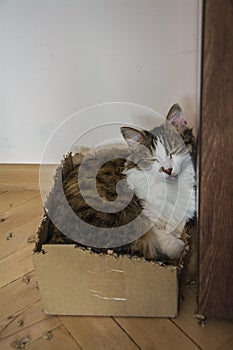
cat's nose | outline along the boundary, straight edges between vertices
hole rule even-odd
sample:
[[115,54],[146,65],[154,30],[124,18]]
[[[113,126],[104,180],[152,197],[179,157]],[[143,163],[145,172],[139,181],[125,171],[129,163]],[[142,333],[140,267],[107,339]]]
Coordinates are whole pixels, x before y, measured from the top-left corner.
[[171,168],[167,168],[169,169],[162,168],[163,172],[169,175],[171,175],[173,169]]

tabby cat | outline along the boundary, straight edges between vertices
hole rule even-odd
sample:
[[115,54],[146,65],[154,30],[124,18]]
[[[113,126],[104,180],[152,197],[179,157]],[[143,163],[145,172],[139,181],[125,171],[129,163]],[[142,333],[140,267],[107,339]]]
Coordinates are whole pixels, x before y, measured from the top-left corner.
[[[50,228],[50,243],[68,243],[77,242],[84,245],[81,237],[89,238],[90,246],[99,248],[95,250],[102,251],[111,248],[117,252],[136,253],[148,259],[164,258],[169,259],[177,259],[181,256],[184,246],[181,236],[186,222],[195,215],[195,172],[192,159],[195,147],[194,137],[191,130],[188,126],[179,104],[174,104],[169,111],[164,124],[149,131],[136,129],[128,127],[122,127],[121,132],[129,147],[104,149],[94,152],[90,152],[85,156],[81,155],[82,162],[75,167],[63,181],[63,188],[66,199],[76,216],[81,219],[81,222],[90,224],[89,228],[75,223],[68,216],[61,199],[62,191],[57,191],[54,198],[56,205],[53,209],[53,223]],[[103,236],[107,239],[99,243],[97,236],[97,229],[103,230]],[[107,228],[110,233],[113,228],[120,231],[112,236],[105,233]],[[111,207],[115,202],[116,206]],[[68,229],[69,234],[65,234]],[[119,230],[123,227],[124,231]]]

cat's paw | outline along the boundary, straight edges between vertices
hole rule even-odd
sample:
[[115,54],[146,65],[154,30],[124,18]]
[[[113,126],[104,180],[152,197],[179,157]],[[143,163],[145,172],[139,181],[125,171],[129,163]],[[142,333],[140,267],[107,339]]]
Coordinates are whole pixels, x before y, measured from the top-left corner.
[[177,239],[176,237],[176,240],[172,245],[169,250],[170,250],[169,254],[167,254],[170,259],[179,259],[181,256],[184,249],[185,244],[181,239]]
[[169,259],[179,259],[184,249],[185,244],[182,240],[177,238],[170,234],[165,234],[162,236],[160,236],[159,242],[159,246],[161,253],[165,254]]

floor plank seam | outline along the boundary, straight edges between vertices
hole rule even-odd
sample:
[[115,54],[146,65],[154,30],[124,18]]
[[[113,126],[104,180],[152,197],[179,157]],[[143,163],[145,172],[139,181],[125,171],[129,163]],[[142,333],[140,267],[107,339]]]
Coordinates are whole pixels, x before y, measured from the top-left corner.
[[[10,253],[6,255],[1,258],[0,259],[0,264],[1,262],[1,261],[7,258],[13,254],[20,251],[21,250],[26,248],[30,245],[29,244],[33,245],[31,244],[33,243],[28,243],[28,245],[21,248],[17,249],[13,252]],[[32,248],[32,255],[34,251],[34,248]],[[34,233],[35,235],[36,237],[36,232]],[[29,234],[28,238],[30,236]],[[33,233],[32,234],[33,236]]]
[[[17,252],[21,252],[19,251],[26,248],[27,247],[23,247],[21,248],[16,250],[12,253],[8,253],[10,254],[4,256],[1,258],[0,259],[0,264],[4,259],[8,258],[13,254]],[[32,250],[33,252],[33,249]]]
[[40,194],[37,194],[37,195],[28,199],[24,200],[23,201],[16,204],[16,205],[4,210],[0,212],[0,216],[1,215],[7,212],[20,206],[26,204],[24,203],[31,202],[29,201],[36,199],[34,198],[40,197]]
[[29,219],[31,220],[24,222],[26,223],[21,224],[18,226],[16,226],[10,230],[4,231],[5,232],[0,232],[0,236],[5,234],[9,232],[10,231],[17,230],[19,227],[24,226],[32,222],[36,219],[38,219],[38,227],[40,224],[40,220],[42,219],[43,215],[43,213],[39,215],[38,214],[34,216],[34,215],[29,216],[33,219]]
[[[22,277],[31,273],[35,271],[35,268],[33,268],[33,269],[29,271],[24,273],[15,279],[10,281],[9,282],[5,284],[0,286],[0,291],[3,287],[4,288],[17,281],[18,280],[22,279]],[[35,287],[36,289],[36,286]]]
[[[29,305],[25,307],[18,311],[16,315],[12,315],[12,318],[10,319],[8,324],[3,327],[0,332],[0,333],[2,332],[10,326],[12,322],[14,322],[17,317],[18,317],[26,311],[31,308],[32,305]],[[41,301],[41,298],[37,298],[39,299],[35,300],[33,304],[38,302]],[[0,339],[3,339],[7,337],[8,336],[1,338],[0,336]],[[11,315],[7,316],[10,317]]]
[[191,336],[187,333],[178,325],[176,323],[173,319],[169,319],[172,324],[173,322],[173,326],[174,324],[176,328],[177,327],[189,340],[200,350],[204,350]]
[[120,328],[128,337],[136,346],[139,350],[143,350],[142,349],[130,335],[121,325],[113,316],[112,318],[115,322]]
[[[4,331],[4,330],[8,328],[7,327],[11,325],[11,323],[15,321],[15,319],[21,315],[26,311],[29,309],[30,309],[31,305],[29,305],[24,308],[19,310],[16,315],[12,315],[12,317],[9,321],[9,323],[2,328],[0,332],[0,333]],[[41,298],[34,300],[34,303],[39,303],[37,302],[41,301]],[[0,340],[1,339],[7,338],[8,337],[4,337],[2,338],[0,336]],[[11,315],[10,315],[6,317],[11,317]],[[1,322],[3,320],[2,318]]]
[[58,315],[58,318],[68,333],[69,335],[75,343],[76,344],[79,346],[80,350],[84,350],[84,349],[81,345],[77,340],[68,329]]
[[[5,330],[14,322],[16,318],[20,316],[22,313],[28,309],[28,307],[27,307],[23,309],[21,309],[19,313],[13,316],[12,314],[12,318],[9,319],[9,323],[2,328],[0,332],[0,340],[1,340],[7,337],[8,336],[4,337],[1,337],[1,333]],[[7,320],[9,316],[11,316],[10,314],[7,318]]]
[[[25,245],[24,247],[17,249],[16,249],[12,252],[6,256],[2,257],[0,260],[0,262],[3,261],[7,260],[7,258],[16,254],[20,254],[20,252],[29,249],[29,248],[31,244],[27,244],[29,245]],[[32,254],[33,253],[33,249],[31,249]],[[22,259],[21,262],[23,261]],[[27,257],[28,259],[28,256]]]
[[[39,191],[40,189],[39,185],[33,185],[28,187],[23,185],[19,185],[13,186],[9,185],[9,186],[0,187],[5,190],[2,192],[15,192],[32,191]],[[1,182],[0,185],[2,185]]]
[[[20,328],[16,331],[8,335],[1,337],[0,336],[0,340],[3,340],[8,338],[9,337],[16,335],[20,332],[25,330],[42,322],[52,317],[58,317],[56,316],[49,316],[45,318],[45,319],[33,322],[29,324],[23,328],[22,329]],[[11,323],[15,321],[15,319],[25,312],[26,311],[31,308],[32,305],[31,305],[27,307],[26,308],[21,310],[20,313],[19,313],[13,317],[11,321],[0,331],[2,332],[9,327]],[[41,300],[39,298],[35,303]]]
[[[52,327],[47,330],[48,332],[52,332],[57,329],[61,327],[61,324],[58,325],[53,327]],[[43,338],[43,334],[41,334],[41,336],[37,338],[32,340],[30,343],[31,344],[39,339]],[[38,322],[37,324],[44,322],[45,321],[40,321],[42,322]],[[53,316],[53,317],[57,317],[58,318],[57,316]]]
[[233,342],[233,337],[229,338],[231,339],[227,339],[229,340],[215,349],[216,350],[220,350],[225,348],[225,346],[226,346],[232,342]]
[[[42,320],[42,321],[35,322],[34,324],[30,325],[29,326],[24,328],[23,331],[26,331],[27,330],[31,327],[36,325],[40,325],[39,324],[44,322],[46,320]],[[61,324],[60,324],[58,325],[57,325],[53,327],[52,327],[47,330],[48,332],[51,331],[51,332],[60,327],[61,327]],[[33,343],[39,339],[41,339],[43,336],[43,334],[40,334],[42,335],[32,340],[30,340],[30,343],[27,344],[29,345]],[[6,340],[8,338],[13,337],[11,336],[16,335],[22,331],[23,330],[19,330],[19,332],[13,334],[1,339],[0,341],[2,340]],[[56,317],[58,316],[53,316]]]
[[[12,229],[7,229],[6,231],[0,232],[0,235],[3,235],[8,233],[8,232],[13,230],[19,228],[19,227],[24,225],[33,220],[30,219],[29,221],[26,221],[22,224],[17,225],[19,226],[14,226],[14,228]],[[43,213],[41,213],[41,220],[43,216]],[[40,215],[36,215],[35,217],[39,216]],[[41,207],[42,209],[42,204]]]

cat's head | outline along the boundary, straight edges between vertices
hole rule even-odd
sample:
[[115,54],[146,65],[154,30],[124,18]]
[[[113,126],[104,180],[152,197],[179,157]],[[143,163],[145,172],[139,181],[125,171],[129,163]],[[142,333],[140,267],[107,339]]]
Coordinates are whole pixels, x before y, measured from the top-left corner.
[[166,179],[174,179],[181,173],[185,166],[193,151],[194,145],[194,137],[192,133],[192,129],[189,128],[181,108],[178,104],[174,104],[169,111],[164,124],[149,131],[145,130],[140,130],[129,127],[122,127],[121,132],[128,144],[131,150],[131,154],[126,164],[126,168],[136,167],[140,170],[149,170],[151,169],[157,173],[160,177],[164,177]]

